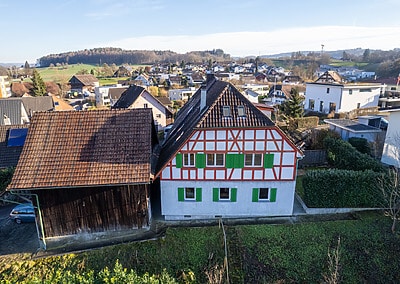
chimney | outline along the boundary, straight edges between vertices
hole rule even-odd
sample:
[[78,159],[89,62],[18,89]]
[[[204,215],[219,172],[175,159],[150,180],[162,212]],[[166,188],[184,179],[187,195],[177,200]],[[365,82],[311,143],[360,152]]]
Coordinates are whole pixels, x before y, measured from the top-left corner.
[[201,90],[200,107],[200,112],[202,112],[206,105],[207,93],[207,82],[203,82],[201,85]]
[[204,111],[202,110],[206,107],[207,93],[207,87],[213,84],[216,80],[216,79],[213,73],[209,71],[206,74],[206,81],[202,83],[201,88],[201,94],[200,107],[200,111]]

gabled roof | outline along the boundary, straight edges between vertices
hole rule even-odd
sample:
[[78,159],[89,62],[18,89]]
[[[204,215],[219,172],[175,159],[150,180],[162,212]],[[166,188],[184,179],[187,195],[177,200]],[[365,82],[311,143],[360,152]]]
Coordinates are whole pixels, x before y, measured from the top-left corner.
[[155,132],[151,109],[133,109],[129,110],[106,110],[51,112],[38,112],[33,116],[23,151],[8,190],[38,189],[59,187],[63,188],[87,186],[149,183],[152,177],[151,168],[152,149],[155,144]]
[[52,100],[53,100],[54,108],[55,111],[59,111],[74,110],[73,106],[72,106],[69,104],[64,100],[63,99],[56,96],[51,96]]
[[30,117],[34,112],[41,111],[49,111],[54,109],[53,100],[51,96],[39,96],[37,97],[23,97],[21,98],[28,114]]
[[0,125],[4,125],[3,115],[6,115],[10,120],[11,124],[21,124],[21,118],[23,115],[23,103],[21,99],[22,98],[2,98],[4,99],[0,99]]
[[135,85],[131,85],[130,87],[123,92],[117,102],[113,105],[112,109],[118,109],[129,108],[145,90],[143,87]]
[[123,92],[127,90],[127,87],[118,87],[114,88],[110,88],[109,91],[109,97],[114,100],[118,100],[121,96]]
[[16,129],[27,128],[30,126],[26,125],[18,124],[20,125],[0,125],[0,168],[15,167],[17,164],[23,148],[23,146],[15,146],[9,147],[8,144],[8,140],[10,132],[10,129]]
[[[276,125],[265,115],[258,109],[230,83],[223,81],[216,80],[214,76],[209,73],[207,80],[206,91],[207,93],[205,107],[200,111],[201,97],[201,87],[178,112],[174,124],[169,133],[167,138],[163,143],[158,164],[156,171],[157,173],[173,156],[193,133],[196,129],[235,128],[272,127]],[[232,116],[229,118],[222,117],[223,106],[231,106],[231,112]],[[243,105],[246,113],[246,117],[238,117],[236,106]]]
[[339,73],[335,71],[326,71],[315,81],[315,83],[319,83],[338,84],[342,84],[343,82],[343,80]]
[[74,77],[79,81],[85,86],[90,86],[94,84],[96,82],[98,82],[98,80],[94,75],[90,74],[86,74],[84,75],[75,75],[68,81],[70,82],[72,81]]

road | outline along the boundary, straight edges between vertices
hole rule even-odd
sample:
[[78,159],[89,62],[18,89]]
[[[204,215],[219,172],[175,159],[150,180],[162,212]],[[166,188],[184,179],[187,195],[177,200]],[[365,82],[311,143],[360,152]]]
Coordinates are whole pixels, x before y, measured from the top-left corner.
[[12,205],[0,206],[0,255],[4,255],[22,253],[34,253],[38,250],[39,244],[37,232],[35,223],[29,223],[17,224],[10,219],[8,215],[15,204],[10,204]]

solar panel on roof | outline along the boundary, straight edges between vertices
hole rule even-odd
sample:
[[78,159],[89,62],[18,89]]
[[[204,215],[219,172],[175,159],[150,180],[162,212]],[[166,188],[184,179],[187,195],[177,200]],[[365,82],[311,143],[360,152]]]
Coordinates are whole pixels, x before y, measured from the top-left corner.
[[28,128],[18,128],[14,129],[10,129],[9,132],[7,147],[23,146],[25,141],[28,130]]

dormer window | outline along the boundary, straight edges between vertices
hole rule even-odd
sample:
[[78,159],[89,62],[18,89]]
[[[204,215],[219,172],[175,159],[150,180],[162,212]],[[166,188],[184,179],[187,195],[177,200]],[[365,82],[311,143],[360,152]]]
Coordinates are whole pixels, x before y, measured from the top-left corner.
[[231,117],[231,107],[229,106],[223,106],[223,117],[227,118]]
[[238,117],[245,117],[246,115],[244,106],[238,106],[237,109],[238,113]]

